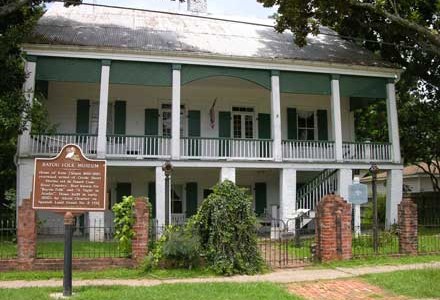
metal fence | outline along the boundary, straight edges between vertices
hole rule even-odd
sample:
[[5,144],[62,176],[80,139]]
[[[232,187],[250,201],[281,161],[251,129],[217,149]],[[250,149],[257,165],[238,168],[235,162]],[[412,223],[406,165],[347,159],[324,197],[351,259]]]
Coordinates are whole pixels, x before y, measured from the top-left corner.
[[16,258],[17,256],[16,233],[17,233],[15,220],[5,219],[0,220],[0,259],[7,259]]
[[354,228],[353,232],[352,245],[352,250],[353,258],[369,256],[381,256],[394,255],[399,254],[399,244],[398,229],[394,227],[389,230],[385,230],[384,226],[380,226],[378,232],[378,241],[376,249],[374,246],[374,231],[370,228],[361,230],[358,228]]
[[[128,257],[132,254],[120,249],[118,241],[114,238],[115,230],[113,226],[107,226],[100,220],[96,220],[88,224],[81,224],[81,222],[76,222],[73,232],[73,258],[103,258],[110,257],[119,258]],[[63,258],[64,252],[64,226],[57,221],[53,222],[47,220],[41,225],[37,227],[37,258]]]
[[419,254],[431,254],[440,253],[440,223],[431,223],[433,224],[423,225],[419,224],[418,229],[418,250]]

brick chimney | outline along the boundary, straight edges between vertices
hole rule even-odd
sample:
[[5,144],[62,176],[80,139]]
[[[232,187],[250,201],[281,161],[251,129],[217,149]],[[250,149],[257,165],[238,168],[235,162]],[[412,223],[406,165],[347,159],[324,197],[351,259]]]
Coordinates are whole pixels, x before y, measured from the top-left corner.
[[187,0],[187,7],[188,11],[196,13],[207,13],[207,0]]

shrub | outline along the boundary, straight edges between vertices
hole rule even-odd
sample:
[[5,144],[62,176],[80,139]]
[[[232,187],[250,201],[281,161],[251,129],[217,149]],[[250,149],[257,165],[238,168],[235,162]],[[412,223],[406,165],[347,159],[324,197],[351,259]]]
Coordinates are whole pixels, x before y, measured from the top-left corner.
[[142,267],[145,271],[149,271],[159,265],[166,267],[191,268],[198,266],[200,261],[200,243],[199,236],[192,231],[191,227],[177,226],[170,225],[165,230],[156,245],[154,249],[146,258]]
[[[362,226],[371,227],[373,224],[373,203],[371,199],[368,204],[363,210],[362,217]],[[377,199],[378,217],[378,223],[381,224],[385,224],[386,206],[386,196],[382,195],[378,195]]]
[[120,252],[128,254],[131,253],[131,246],[133,237],[135,233],[133,228],[135,221],[134,209],[135,199],[133,196],[124,196],[122,201],[116,204],[111,208],[114,214],[115,234],[115,239],[117,239],[119,243],[118,247]]
[[237,187],[235,184],[229,181],[225,181],[213,187],[213,192],[203,202],[198,212],[190,221],[189,226],[194,228],[199,233],[202,250],[206,257],[206,262],[214,272],[226,275],[239,274],[253,274],[261,271],[263,267],[263,261],[258,250],[256,231],[257,227],[257,223],[255,215],[252,208],[252,199],[245,189]]

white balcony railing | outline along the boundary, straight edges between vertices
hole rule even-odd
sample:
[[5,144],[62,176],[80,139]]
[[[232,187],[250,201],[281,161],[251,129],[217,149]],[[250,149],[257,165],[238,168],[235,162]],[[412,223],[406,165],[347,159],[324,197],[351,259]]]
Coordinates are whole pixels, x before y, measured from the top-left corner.
[[31,153],[34,155],[53,155],[58,154],[63,147],[67,144],[75,144],[80,146],[83,151],[85,155],[96,155],[97,145],[97,136],[88,134],[64,134],[61,133],[57,134],[47,134],[31,135]]
[[112,157],[133,157],[146,158],[150,157],[154,158],[161,157],[170,157],[170,148],[171,142],[170,138],[166,137],[154,136],[139,136],[117,135],[107,135],[107,156]]
[[343,159],[346,161],[367,162],[378,161],[383,162],[387,162],[392,161],[392,145],[389,143],[376,143],[366,142],[362,143],[348,142],[343,142]]
[[185,137],[181,139],[181,156],[185,159],[195,158],[200,159],[235,159],[242,160],[246,159],[259,160],[270,160],[273,158],[272,151],[272,140],[266,139],[238,139],[216,138]]
[[328,141],[311,141],[289,140],[285,140],[282,142],[282,146],[283,156],[284,160],[305,160],[326,161],[330,161],[335,160],[335,151],[334,142]]

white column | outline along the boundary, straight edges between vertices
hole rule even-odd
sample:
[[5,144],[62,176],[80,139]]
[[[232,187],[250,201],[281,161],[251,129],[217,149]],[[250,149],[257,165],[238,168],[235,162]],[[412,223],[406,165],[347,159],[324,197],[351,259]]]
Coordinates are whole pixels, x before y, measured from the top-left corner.
[[181,95],[181,65],[173,64],[172,81],[172,126],[171,149],[171,155],[172,159],[180,159],[180,117]]
[[394,163],[400,163],[401,161],[400,145],[399,134],[398,120],[396,100],[394,79],[387,83],[386,89],[387,93],[387,116],[388,124],[389,140],[392,145],[392,158]]
[[111,61],[107,60],[102,60],[101,75],[100,92],[99,107],[99,122],[98,127],[97,150],[97,154],[98,158],[105,158],[106,153],[107,139],[106,137],[107,133],[107,121],[108,105],[109,87],[110,67]]
[[342,146],[342,138],[341,115],[340,92],[339,79],[339,75],[333,75],[331,81],[331,116],[332,122],[333,136],[335,144],[335,156],[337,161],[343,161]]
[[401,201],[403,196],[403,174],[402,170],[387,170],[387,187],[386,210],[386,227],[389,228],[393,224],[397,223],[398,219],[397,211],[398,205]]
[[89,240],[92,242],[104,242],[105,238],[105,225],[104,212],[88,212],[90,232],[89,235]]
[[353,180],[352,177],[352,170],[350,169],[340,169],[338,172],[338,193],[344,200],[349,201],[348,197],[349,191],[349,185],[351,185]]
[[236,182],[236,172],[235,168],[226,167],[222,167],[220,171],[220,182],[222,182],[226,180],[228,180],[234,183]]
[[272,122],[271,131],[271,136],[273,140],[273,156],[275,161],[282,161],[282,149],[281,126],[281,120],[280,97],[280,86],[279,77],[280,71],[272,71],[271,80],[271,124]]
[[[33,101],[35,88],[36,66],[36,57],[28,56],[25,64],[25,68],[26,80],[23,85],[23,89],[24,97],[31,107]],[[20,156],[29,156],[31,151],[30,142],[30,136],[31,124],[29,121],[26,125],[26,130],[19,136],[18,145],[18,151]]]
[[156,167],[155,170],[155,182],[156,188],[155,186],[156,200],[156,220],[158,225],[161,226],[165,225],[165,176],[162,167]]
[[[285,168],[280,171],[280,219],[286,223],[288,219],[292,218],[296,210],[296,169]],[[294,224],[289,224],[289,227],[293,228]]]

